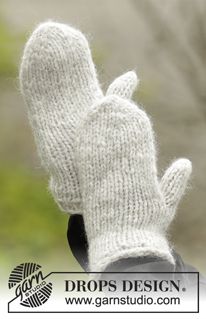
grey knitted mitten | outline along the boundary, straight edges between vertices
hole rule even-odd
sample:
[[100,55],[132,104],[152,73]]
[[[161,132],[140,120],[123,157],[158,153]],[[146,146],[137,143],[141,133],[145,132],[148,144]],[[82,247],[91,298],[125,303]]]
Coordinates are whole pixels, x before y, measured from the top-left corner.
[[151,255],[160,257],[174,264],[170,246],[166,237],[166,232],[174,216],[179,201],[184,192],[191,170],[191,162],[186,159],[180,159],[174,162],[166,171],[160,182],[157,175],[155,148],[153,133],[150,121],[146,113],[136,105],[126,100],[115,95],[104,98],[90,109],[79,128],[76,146],[76,159],[84,209],[84,220],[89,246],[89,261],[91,271],[103,271],[111,263],[122,258]]
[[[83,34],[79,31],[73,28],[63,24],[51,22],[46,22],[37,27],[30,38],[25,48],[20,71],[20,78],[21,90],[27,104],[29,118],[33,131],[39,154],[43,164],[50,176],[50,188],[56,201],[62,210],[72,213],[82,213],[81,197],[77,175],[76,165],[74,157],[74,141],[76,137],[76,129],[82,117],[92,104],[102,98],[103,94],[100,88],[88,43]],[[129,99],[138,82],[134,72],[129,72],[115,80],[108,90],[108,94],[114,93]]]

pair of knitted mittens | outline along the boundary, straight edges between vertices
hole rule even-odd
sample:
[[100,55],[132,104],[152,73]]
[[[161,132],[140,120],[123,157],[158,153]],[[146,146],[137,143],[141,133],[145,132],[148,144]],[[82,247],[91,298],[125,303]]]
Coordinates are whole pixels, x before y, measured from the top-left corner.
[[81,32],[67,25],[51,22],[47,22],[40,25],[33,33],[26,45],[23,56],[20,71],[20,77],[21,89],[27,105],[29,118],[34,134],[39,154],[43,165],[50,176],[50,188],[54,198],[62,210],[83,215],[89,247],[89,255],[90,271],[103,271],[111,263],[121,258],[151,255],[160,257],[174,264],[174,261],[166,235],[167,229],[174,217],[178,203],[184,192],[191,170],[191,162],[186,159],[180,159],[176,161],[168,168],[159,182],[157,175],[155,147],[152,126],[147,114],[130,100],[138,81],[135,73],[131,71],[117,78],[109,87],[105,95],[103,94],[98,81],[87,40]]

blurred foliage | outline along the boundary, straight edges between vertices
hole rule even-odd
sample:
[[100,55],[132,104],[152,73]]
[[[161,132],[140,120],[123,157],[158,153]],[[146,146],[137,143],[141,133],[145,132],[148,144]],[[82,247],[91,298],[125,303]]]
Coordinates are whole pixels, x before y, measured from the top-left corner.
[[14,60],[14,56],[12,53],[12,48],[14,45],[14,41],[15,39],[10,33],[1,19],[0,20],[0,40],[1,38],[0,45],[0,75],[1,77],[5,76],[12,75],[15,73],[16,69],[16,65]]
[[68,216],[60,214],[59,210],[48,191],[45,179],[24,168],[8,166],[0,167],[0,184],[4,186],[1,189],[0,212],[1,228],[0,236],[1,250],[1,258],[15,259],[20,256],[24,258],[44,254],[52,254],[55,250],[59,250],[64,239],[66,240],[66,229]]
[[17,72],[17,60],[19,48],[22,42],[25,38],[25,36],[21,34],[17,34],[9,29],[7,25],[4,21],[0,15],[0,79],[6,78],[15,75]]
[[[23,138],[27,133],[25,126],[21,126],[23,131],[23,136],[19,137],[18,127],[9,125],[3,115],[10,110],[9,105],[4,105],[0,104],[1,134],[1,144],[5,146],[1,157],[0,172],[0,183],[1,187],[0,204],[0,221],[1,225],[0,238],[0,264],[14,263],[25,260],[36,260],[48,258],[55,260],[55,255],[64,256],[64,263],[69,260],[69,268],[78,266],[71,254],[66,238],[68,214],[62,214],[55,203],[47,187],[48,182],[42,171],[33,171],[22,164],[17,156],[17,152],[24,153],[25,149],[21,144],[25,143],[27,152],[28,140]],[[25,34],[17,33],[6,24],[0,16],[0,83],[6,85],[9,94],[17,89],[13,82],[6,80],[16,78],[18,74],[18,66],[23,47],[26,40]],[[96,61],[101,59],[101,54],[95,50]],[[4,163],[5,157],[8,157],[8,162]],[[0,91],[0,97],[4,91],[4,89]],[[5,155],[5,148],[9,150]],[[22,122],[15,121],[22,125]],[[18,140],[21,146],[18,145]]]
[[95,65],[99,72],[103,72],[102,66],[104,65],[106,58],[107,60],[106,52],[97,46],[93,45],[91,48],[92,53],[92,57]]
[[[0,177],[1,192],[0,199],[0,219],[1,223],[0,242],[0,263],[14,262],[17,260],[32,259],[36,257],[53,255],[57,249],[61,254],[61,248],[64,241],[67,249],[66,236],[67,216],[60,213],[57,206],[54,202],[47,189],[47,182],[41,174],[37,175],[25,167],[20,166],[15,159],[7,164],[3,163],[1,156]],[[1,84],[6,81],[7,84],[12,84],[6,79],[16,77],[18,72],[18,65],[22,47],[25,40],[25,35],[17,33],[13,29],[8,26],[0,16],[0,76]],[[10,135],[2,136],[1,142],[8,144]],[[2,104],[1,112],[5,109]],[[11,140],[13,141],[15,136],[13,135]],[[13,154],[17,153],[13,148]]]

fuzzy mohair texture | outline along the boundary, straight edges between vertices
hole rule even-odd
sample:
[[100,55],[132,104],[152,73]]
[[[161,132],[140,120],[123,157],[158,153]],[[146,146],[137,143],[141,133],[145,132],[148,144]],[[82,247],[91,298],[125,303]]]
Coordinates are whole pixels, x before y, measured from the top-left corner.
[[[28,108],[28,115],[35,139],[39,155],[43,166],[50,176],[50,188],[54,198],[61,209],[66,212],[81,214],[83,209],[74,155],[74,143],[76,136],[76,130],[80,121],[89,108],[96,102],[102,98],[103,94],[98,81],[96,71],[87,39],[79,30],[64,24],[53,22],[46,22],[39,25],[34,31],[26,44],[23,55],[20,70],[20,87]],[[129,98],[137,84],[137,78],[135,73],[131,71],[118,78],[111,84],[107,94],[111,94],[115,93],[121,96]]]
[[54,22],[47,22],[38,26],[29,39],[25,47],[20,70],[20,79],[21,89],[27,105],[29,118],[41,160],[50,177],[50,188],[54,198],[62,210],[71,213],[83,214],[85,226],[89,247],[89,265],[91,271],[104,271],[109,264],[123,258],[145,256],[155,256],[163,258],[173,264],[174,260],[169,242],[167,238],[167,230],[174,217],[178,203],[184,192],[192,169],[191,162],[186,159],[180,159],[176,161],[168,168],[160,181],[158,179],[154,138],[151,122],[144,110],[130,100],[133,92],[138,82],[135,72],[131,71],[117,78],[109,87],[105,95],[101,90],[87,40],[81,32],[67,25]]
[[159,257],[173,264],[174,261],[169,243],[167,239],[167,230],[174,216],[179,201],[184,192],[191,170],[191,162],[186,159],[180,159],[176,161],[168,168],[160,182],[157,176],[156,157],[154,136],[150,120],[146,113],[133,103],[116,95],[112,95],[104,98],[93,106],[83,120],[79,128],[76,146],[76,160],[84,210],[84,220],[89,246],[89,263],[91,271],[104,271],[107,266],[113,262],[127,257],[152,256]]

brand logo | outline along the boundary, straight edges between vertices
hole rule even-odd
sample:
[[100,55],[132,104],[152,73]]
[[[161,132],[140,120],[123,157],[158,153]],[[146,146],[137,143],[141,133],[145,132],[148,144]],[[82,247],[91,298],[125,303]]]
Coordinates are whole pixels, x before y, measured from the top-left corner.
[[15,292],[16,298],[20,298],[20,304],[26,307],[38,307],[44,304],[49,298],[52,292],[52,283],[46,281],[43,275],[40,265],[33,263],[22,263],[13,269],[9,277],[8,285],[10,290],[15,288]]

